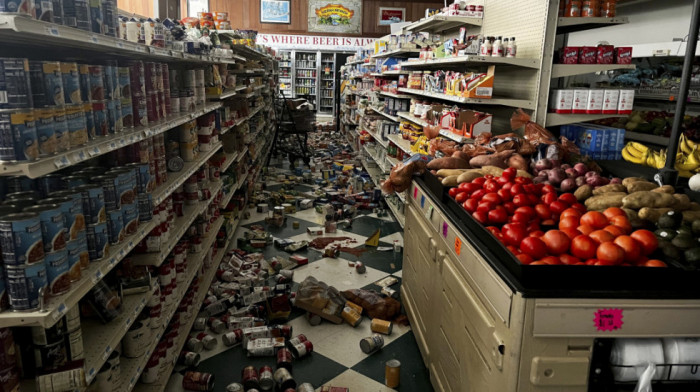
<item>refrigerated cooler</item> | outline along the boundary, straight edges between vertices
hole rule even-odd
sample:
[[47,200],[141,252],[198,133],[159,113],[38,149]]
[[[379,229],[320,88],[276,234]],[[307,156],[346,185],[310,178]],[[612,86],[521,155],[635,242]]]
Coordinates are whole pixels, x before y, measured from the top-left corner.
[[289,98],[293,98],[293,89],[292,78],[293,62],[292,51],[287,51],[281,50],[277,52],[281,60],[278,62],[279,70],[279,87],[280,93],[283,93],[285,97]]

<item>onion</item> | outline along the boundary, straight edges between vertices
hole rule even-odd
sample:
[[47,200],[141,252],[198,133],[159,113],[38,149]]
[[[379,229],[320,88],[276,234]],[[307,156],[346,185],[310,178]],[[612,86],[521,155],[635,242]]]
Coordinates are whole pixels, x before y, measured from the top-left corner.
[[561,169],[562,169],[566,171],[568,169],[572,168],[571,165],[567,164],[563,164],[561,165]]
[[586,183],[591,186],[595,188],[601,186],[606,185],[609,183],[609,179],[598,175],[597,176],[597,172],[595,176],[586,177]]
[[620,184],[622,183],[622,179],[618,177],[614,177],[614,178],[610,180],[610,184]]
[[535,164],[535,170],[539,172],[540,171],[544,170],[551,169],[553,166],[552,162],[548,159],[544,159],[538,160]]
[[585,175],[588,171],[588,169],[586,165],[582,163],[576,163],[573,168],[577,173],[580,177],[581,176]]
[[590,171],[585,173],[585,177],[587,178],[599,176],[598,172]]
[[560,188],[562,192],[569,192],[573,191],[576,187],[576,185],[575,180],[571,178],[567,178],[562,181],[560,185]]
[[[567,178],[574,178],[578,177],[577,173],[574,169],[569,167],[569,168],[564,169],[564,170],[566,174]],[[563,164],[562,167],[563,169]]]
[[547,181],[547,176],[538,175],[537,177],[533,178],[533,183],[537,184],[541,183],[545,183],[543,182]]
[[549,181],[555,184],[560,184],[565,178],[566,180],[566,175],[565,171],[559,168],[557,168],[549,170],[548,177],[548,181]]
[[585,184],[586,184],[586,179],[584,176],[580,176],[576,178],[575,179],[575,183],[577,187],[579,187]]

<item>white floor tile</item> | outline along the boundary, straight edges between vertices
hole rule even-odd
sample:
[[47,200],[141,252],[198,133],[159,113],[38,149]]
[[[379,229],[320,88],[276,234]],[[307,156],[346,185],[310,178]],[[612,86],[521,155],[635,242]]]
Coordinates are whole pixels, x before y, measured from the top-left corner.
[[[382,384],[367,377],[353,370],[349,369],[322,386],[328,386],[347,387],[353,392],[357,391],[366,392],[390,392],[395,390],[387,387]],[[321,388],[320,387],[315,390],[320,392]]]
[[287,219],[299,219],[318,224],[319,226],[323,226],[325,221],[325,217],[315,211],[315,208],[312,208],[298,211],[294,214],[290,214]]
[[401,270],[397,272],[393,272],[392,275],[397,277],[402,278],[402,270]]
[[370,267],[366,267],[366,273],[360,274],[355,271],[355,268],[348,265],[348,260],[341,258],[336,259],[330,258],[323,258],[301,267],[295,269],[293,278],[295,282],[302,282],[306,277],[311,276],[332,286],[341,291],[363,287],[376,281],[388,275],[387,273]]
[[397,232],[390,235],[380,238],[380,241],[391,244],[396,240],[398,240],[399,244],[403,247],[404,244],[403,239],[403,233],[401,232]]

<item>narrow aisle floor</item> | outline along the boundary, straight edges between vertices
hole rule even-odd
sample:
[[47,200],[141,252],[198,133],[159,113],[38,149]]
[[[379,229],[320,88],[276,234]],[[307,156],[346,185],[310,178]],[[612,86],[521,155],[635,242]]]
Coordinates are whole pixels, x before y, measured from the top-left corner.
[[[354,392],[412,391],[429,392],[433,390],[413,333],[410,326],[395,325],[392,334],[384,337],[385,346],[369,356],[360,349],[360,340],[372,335],[369,317],[365,315],[360,325],[355,328],[346,323],[337,325],[324,320],[319,326],[312,326],[305,316],[305,311],[294,307],[287,323],[293,327],[292,336],[303,334],[313,343],[313,354],[300,359],[294,359],[292,374],[297,383],[309,382],[320,392],[322,386],[345,387]],[[381,290],[375,283],[388,276],[395,276],[399,282],[390,287],[397,292],[392,296],[400,301],[400,285],[402,273],[402,252],[393,249],[395,239],[403,247],[403,231],[387,208],[387,215],[379,217],[371,211],[360,211],[349,228],[338,229],[337,233],[323,235],[327,237],[349,237],[356,241],[347,246],[353,248],[353,253],[341,252],[339,258],[327,258],[319,251],[310,247],[294,253],[307,257],[310,263],[294,269],[293,290],[309,275],[341,291],[359,288]],[[214,391],[225,391],[228,384],[241,381],[242,368],[254,365],[258,369],[266,365],[276,369],[276,357],[247,357],[245,352],[239,345],[232,348],[223,346],[220,335],[215,335],[219,341],[213,350],[200,352],[202,360],[196,370],[214,374],[216,379]],[[287,215],[285,224],[280,228],[265,223],[266,214],[249,208],[250,217],[243,220],[235,234],[235,239],[244,237],[245,232],[255,227],[262,227],[275,238],[310,241],[315,238],[306,233],[308,227],[323,227],[324,216],[312,208]],[[397,359],[401,362],[400,385],[396,390],[384,386],[385,363],[391,359]],[[266,261],[274,257],[287,258],[292,255],[273,245],[268,245],[263,250]],[[174,373],[166,390],[170,391],[181,390],[182,375]],[[378,229],[381,231],[379,247],[366,246],[364,241]],[[269,178],[276,178],[278,174],[289,173],[288,165],[276,164]],[[314,192],[319,185],[298,184],[293,189],[299,192]],[[268,181],[265,190],[276,192],[286,185]],[[366,267],[366,273],[360,275],[351,264],[360,260]],[[293,228],[295,222],[299,222],[299,228]]]

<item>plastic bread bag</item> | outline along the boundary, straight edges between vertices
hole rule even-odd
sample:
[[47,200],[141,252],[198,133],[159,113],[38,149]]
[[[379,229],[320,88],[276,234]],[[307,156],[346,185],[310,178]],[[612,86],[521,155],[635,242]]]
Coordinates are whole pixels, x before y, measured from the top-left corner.
[[390,320],[399,315],[401,304],[396,300],[390,297],[385,298],[374,290],[353,289],[342,291],[343,296],[349,301],[361,306],[367,313],[370,318],[378,318],[384,320]]
[[420,175],[424,173],[426,167],[426,163],[421,155],[417,154],[409,158],[408,162],[400,163],[392,168],[389,179],[382,183],[382,189],[384,193],[390,194],[396,192],[402,192],[409,188],[414,174]]
[[547,144],[557,143],[555,137],[548,131],[540,125],[531,121],[531,117],[521,109],[517,109],[513,114],[510,121],[512,130],[518,129],[524,126],[525,128],[523,137],[535,146],[542,143]]

